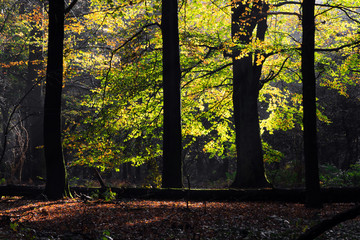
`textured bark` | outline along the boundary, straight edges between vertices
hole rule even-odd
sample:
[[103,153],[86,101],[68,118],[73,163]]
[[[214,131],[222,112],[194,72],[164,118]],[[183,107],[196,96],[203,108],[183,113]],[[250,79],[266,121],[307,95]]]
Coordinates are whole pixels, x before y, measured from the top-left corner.
[[65,9],[63,0],[53,0],[49,2],[49,28],[48,51],[47,69],[46,76],[46,87],[44,109],[44,142],[46,166],[46,184],[45,193],[49,199],[59,199],[70,194],[70,193],[67,181],[67,174],[62,150],[61,131],[61,104],[62,92],[63,70],[63,50],[64,28],[64,13]]
[[163,81],[164,103],[164,118],[163,149],[163,162],[162,183],[162,187],[167,188],[179,188],[183,187],[182,160],[181,156],[182,152],[181,125],[181,107],[180,84],[181,75],[180,68],[179,45],[178,20],[178,7],[177,0],[162,0],[162,19],[161,24],[163,43]]
[[[262,146],[260,135],[259,119],[258,112],[258,106],[259,84],[261,72],[261,67],[257,66],[253,62],[251,52],[246,56],[239,58],[241,53],[240,50],[234,50],[232,55],[233,61],[233,93],[234,119],[236,135],[237,167],[237,172],[233,183],[230,187],[237,188],[244,188],[265,187],[269,186],[264,174],[264,170]],[[257,23],[261,7],[260,1],[249,10],[249,3],[240,1],[234,4],[233,3],[232,26],[231,28],[233,41],[244,44],[248,44]],[[266,29],[266,19],[259,28],[259,35],[264,36]]]
[[304,147],[305,169],[305,182],[307,193],[306,205],[309,207],[321,207],[319,176],[317,144],[316,107],[316,81],[314,64],[315,58],[314,59],[315,31],[315,18],[314,16],[315,0],[304,0],[303,5],[303,18],[302,22],[303,40],[301,50],[301,54],[302,58],[301,63],[301,69],[303,81],[303,108],[304,114],[303,118],[304,132]]

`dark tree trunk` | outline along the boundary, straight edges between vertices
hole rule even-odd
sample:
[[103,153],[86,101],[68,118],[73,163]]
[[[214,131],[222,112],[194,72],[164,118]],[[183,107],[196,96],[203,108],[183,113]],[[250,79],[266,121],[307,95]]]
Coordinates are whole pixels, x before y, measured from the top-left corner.
[[[236,188],[242,188],[265,187],[269,186],[264,174],[264,170],[262,146],[260,135],[259,119],[258,114],[258,105],[259,83],[261,72],[261,67],[254,65],[251,52],[246,56],[239,58],[241,50],[234,50],[232,55],[233,61],[233,93],[234,119],[236,134],[237,168],[235,179],[231,187]],[[232,8],[233,12],[232,17],[232,29],[231,27],[233,41],[239,43],[246,44],[250,43],[250,38],[256,26],[260,11],[261,6],[261,2],[256,3],[249,11],[249,2],[244,3],[240,1],[233,4]],[[264,36],[266,29],[266,19],[264,19],[261,26],[259,24],[259,35]]]
[[127,181],[129,177],[129,173],[128,169],[129,171],[128,165],[129,167],[129,163],[124,163],[122,166],[122,171],[123,169],[122,174],[122,179],[123,181]]
[[305,182],[307,194],[306,203],[307,207],[321,207],[320,189],[319,180],[318,156],[317,147],[316,104],[316,81],[314,64],[315,26],[314,7],[315,9],[315,0],[304,0],[303,5],[303,15],[302,22],[303,40],[301,50],[302,59],[301,62],[301,67],[303,82],[303,105],[304,145],[305,171]]
[[59,199],[70,194],[67,179],[67,174],[62,150],[61,131],[61,104],[62,90],[63,68],[63,50],[64,28],[64,0],[51,0],[49,3],[49,28],[48,51],[47,69],[46,76],[46,87],[44,109],[44,142],[46,166],[46,184],[45,193],[49,199]]
[[178,20],[178,7],[177,0],[162,0],[162,19],[161,24],[163,43],[163,81],[164,103],[164,122],[163,145],[163,160],[162,183],[162,188],[180,188],[183,186],[182,165],[182,160],[181,156],[182,152],[181,125],[181,104],[180,85],[181,75],[180,68],[179,45]]

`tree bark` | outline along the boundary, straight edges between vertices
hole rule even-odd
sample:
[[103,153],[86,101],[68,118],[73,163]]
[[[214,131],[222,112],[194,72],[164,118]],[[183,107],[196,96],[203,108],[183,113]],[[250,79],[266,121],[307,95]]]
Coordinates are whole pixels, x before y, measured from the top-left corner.
[[44,109],[44,141],[46,168],[46,184],[45,193],[49,199],[55,200],[70,195],[67,179],[67,173],[63,154],[61,136],[61,105],[62,93],[63,71],[63,51],[64,29],[64,16],[65,6],[63,0],[53,0],[49,2],[49,28],[48,51],[47,69],[46,76],[46,87]]
[[167,188],[181,188],[183,185],[182,160],[181,156],[182,152],[181,119],[181,99],[180,86],[181,74],[180,69],[178,19],[178,7],[177,0],[162,0],[162,19],[161,24],[163,43],[163,81],[164,103],[164,116],[163,151],[163,160],[162,183],[162,187]]
[[[262,146],[260,135],[258,108],[259,83],[261,72],[261,67],[254,65],[252,53],[248,53],[246,56],[240,57],[241,51],[235,48],[232,55],[233,65],[233,93],[234,119],[236,135],[237,170],[234,182],[232,183],[231,187],[236,188],[247,188],[268,187],[269,185],[265,177],[264,170]],[[232,7],[232,23],[231,32],[233,41],[237,43],[246,44],[250,43],[252,34],[257,23],[262,3],[259,1],[250,8],[248,2],[237,1]],[[266,28],[262,24],[261,29],[265,31],[258,34],[265,34]]]
[[301,68],[303,84],[303,112],[304,140],[305,175],[305,184],[307,193],[306,204],[307,207],[313,207],[317,208],[322,206],[321,202],[319,178],[318,156],[317,147],[316,104],[316,85],[315,68],[314,64],[315,60],[314,56],[315,42],[315,17],[314,12],[315,4],[315,0],[303,0],[303,14],[302,23],[303,39],[301,49]]

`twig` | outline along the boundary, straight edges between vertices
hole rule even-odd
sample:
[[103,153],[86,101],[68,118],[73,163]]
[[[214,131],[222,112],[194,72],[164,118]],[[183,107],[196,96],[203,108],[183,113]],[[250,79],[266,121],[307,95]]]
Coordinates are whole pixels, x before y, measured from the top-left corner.
[[188,188],[186,200],[186,204],[188,211],[189,209],[189,205],[190,191],[191,187],[190,182],[190,176],[188,175],[186,176],[188,184]]

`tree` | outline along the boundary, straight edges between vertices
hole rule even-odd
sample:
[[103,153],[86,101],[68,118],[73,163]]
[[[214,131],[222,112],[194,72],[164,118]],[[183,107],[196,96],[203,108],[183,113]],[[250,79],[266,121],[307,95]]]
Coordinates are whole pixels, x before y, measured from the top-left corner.
[[161,26],[163,42],[163,82],[164,104],[164,117],[163,148],[163,162],[162,183],[162,187],[167,188],[180,188],[183,186],[182,179],[182,152],[181,119],[181,105],[180,82],[181,78],[179,44],[178,21],[178,7],[177,0],[162,0],[162,15]]
[[70,194],[67,179],[67,173],[63,153],[61,135],[61,105],[63,81],[63,55],[64,25],[65,5],[63,0],[54,0],[49,2],[49,26],[48,49],[48,54],[46,76],[46,87],[44,109],[44,141],[46,168],[46,184],[45,193],[49,199],[59,199]]
[[[258,187],[264,187],[269,186],[264,174],[263,156],[260,132],[258,110],[258,96],[259,96],[261,68],[256,67],[257,63],[253,61],[253,53],[242,51],[239,48],[232,51],[233,69],[233,93],[234,119],[236,135],[237,169],[235,179],[231,187],[241,188]],[[262,1],[255,1],[250,8],[250,1],[236,1],[232,6],[232,22],[231,33],[234,43],[240,45],[245,45],[250,43],[253,32],[257,24],[262,6]],[[258,33],[263,36],[265,31]],[[258,31],[264,30],[261,26]]]
[[[44,162],[43,150],[38,147],[43,146],[43,119],[44,101],[42,92],[43,82],[42,78],[43,60],[44,62],[43,53],[41,42],[43,34],[41,27],[43,18],[31,19],[30,24],[31,24],[29,48],[29,57],[28,70],[26,82],[26,88],[30,90],[24,105],[26,106],[24,119],[26,119],[26,125],[29,136],[29,149],[27,153],[27,160],[24,167],[25,171],[23,176],[34,180],[37,176],[41,176],[43,168]],[[31,5],[29,9],[34,13],[32,14],[43,16],[43,7],[41,1],[37,1]]]
[[[2,10],[0,14],[1,23],[0,27],[0,31],[2,42],[0,49],[0,63],[1,67],[0,80],[0,84],[2,89],[0,99],[0,108],[1,112],[0,120],[2,124],[0,131],[2,134],[0,152],[0,165],[11,169],[11,171],[4,171],[4,176],[10,176],[11,180],[16,180],[21,180],[22,171],[28,145],[28,132],[25,128],[24,121],[27,119],[28,115],[23,107],[32,88],[26,89],[25,83],[27,79],[26,74],[28,56],[28,52],[26,46],[28,43],[29,30],[26,21],[32,19],[30,15],[25,8],[25,3],[20,3],[17,1],[7,1],[0,4]],[[5,153],[12,153],[12,157]],[[15,179],[14,173],[18,173]]]
[[302,29],[303,39],[302,37],[301,56],[301,69],[303,85],[303,106],[304,146],[305,172],[305,182],[307,194],[306,201],[306,205],[309,207],[321,207],[320,185],[319,180],[318,156],[317,147],[317,127],[316,122],[317,118],[316,113],[316,92],[315,61],[315,17],[314,13],[315,5],[315,0],[304,0],[303,4]]

